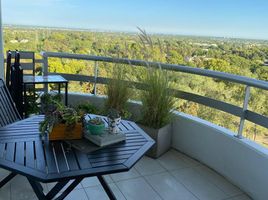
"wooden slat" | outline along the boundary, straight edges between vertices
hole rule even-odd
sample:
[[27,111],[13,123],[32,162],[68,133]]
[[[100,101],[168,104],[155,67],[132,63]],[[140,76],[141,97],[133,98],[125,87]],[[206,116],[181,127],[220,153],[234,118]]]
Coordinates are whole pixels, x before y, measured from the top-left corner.
[[46,170],[46,166],[45,161],[44,152],[43,148],[42,141],[38,140],[36,140],[34,144],[35,144],[34,147],[35,145],[36,159],[36,163],[37,169],[41,170],[39,171],[44,171]]
[[5,149],[5,143],[0,143],[0,158],[3,158]]
[[17,142],[16,145],[16,151],[15,158],[15,162],[19,164],[24,165],[24,159],[25,153],[24,146],[25,148],[24,143],[25,142]]
[[33,141],[28,141],[30,142],[26,142],[26,166],[31,168],[35,168],[35,163],[34,146]]
[[133,154],[138,150],[130,150],[128,151],[112,152],[105,154],[89,154],[88,156],[89,160],[97,158],[100,158],[108,156],[124,155],[127,154]]
[[78,170],[79,168],[77,161],[75,157],[75,155],[71,147],[70,147],[65,143],[61,144],[63,145],[65,153],[65,155],[67,159],[70,170]]
[[76,159],[80,169],[87,169],[91,168],[91,165],[88,159],[87,155],[81,152],[80,151],[73,148],[73,151],[75,154]]
[[[23,59],[34,59],[34,52],[28,51],[19,51],[20,55],[20,58]],[[15,56],[16,51],[11,51],[12,58],[16,57]]]
[[120,124],[125,127],[125,128],[127,131],[130,130],[127,124],[128,123],[126,123],[123,121],[122,120]]
[[8,92],[6,87],[3,87],[1,91],[2,94],[0,95],[4,97],[3,98],[5,102],[6,110],[8,111],[8,115],[11,121],[10,122],[10,123],[15,121],[19,118],[18,117],[16,113],[15,107],[10,96],[9,92]]
[[125,154],[121,155],[116,155],[105,157],[96,158],[90,159],[91,164],[99,162],[114,161],[119,160],[126,159],[130,158],[132,154]]
[[56,158],[58,166],[58,168],[60,172],[64,172],[69,171],[69,166],[68,168],[67,162],[64,156],[61,146],[60,142],[53,142],[53,147],[56,153]]
[[48,171],[48,173],[54,173],[58,172],[56,164],[54,155],[52,150],[52,146],[51,143],[47,142],[45,142],[44,145],[44,149],[45,153],[46,163]]
[[92,163],[92,167],[94,168],[98,167],[109,166],[116,165],[124,163],[127,159],[123,159],[119,160],[115,160],[107,161],[102,162]]
[[0,88],[0,113],[3,126],[4,125],[6,125],[10,123],[10,121],[7,114],[7,109],[6,111],[7,107],[3,97],[2,88]]
[[12,161],[14,161],[15,147],[15,143],[13,142],[9,142],[8,144],[7,142],[6,153],[6,160],[14,162]]
[[[31,70],[31,72],[34,70],[34,63],[20,63],[23,70]],[[33,73],[31,73],[31,74],[32,74]]]

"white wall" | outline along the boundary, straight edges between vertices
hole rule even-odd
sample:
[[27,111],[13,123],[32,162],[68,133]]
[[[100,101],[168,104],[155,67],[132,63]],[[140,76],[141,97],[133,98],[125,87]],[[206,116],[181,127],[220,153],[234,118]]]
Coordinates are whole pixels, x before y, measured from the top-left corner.
[[204,120],[181,113],[177,113],[173,126],[173,136],[172,143],[173,147],[198,160],[210,167],[224,176],[256,200],[268,200],[268,153],[267,149],[253,142],[246,139],[237,139],[232,132],[226,129],[213,124]]

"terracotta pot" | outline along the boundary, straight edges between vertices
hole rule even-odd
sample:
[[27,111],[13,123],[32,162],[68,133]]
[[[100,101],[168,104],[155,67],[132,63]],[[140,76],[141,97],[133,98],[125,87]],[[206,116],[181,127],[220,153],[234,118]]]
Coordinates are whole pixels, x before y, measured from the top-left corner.
[[53,127],[52,131],[49,135],[49,139],[50,141],[57,140],[66,140],[77,139],[81,139],[82,137],[82,123],[78,123],[73,127],[68,127],[64,124],[58,124]]

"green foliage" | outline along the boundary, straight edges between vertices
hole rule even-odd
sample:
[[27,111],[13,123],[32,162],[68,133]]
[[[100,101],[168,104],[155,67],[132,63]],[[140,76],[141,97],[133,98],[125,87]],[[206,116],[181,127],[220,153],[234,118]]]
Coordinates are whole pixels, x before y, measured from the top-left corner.
[[82,118],[82,117],[74,108],[68,107],[62,104],[58,95],[52,96],[54,95],[49,94],[45,94],[41,97],[43,101],[45,117],[44,121],[40,122],[39,127],[39,129],[42,135],[45,135],[47,132],[50,133],[55,125],[62,123],[66,124],[66,127],[70,129],[74,127],[76,123],[81,122]]
[[107,100],[105,106],[106,110],[113,109],[118,110],[120,114],[123,118],[125,114],[127,106],[127,102],[131,97],[131,92],[129,87],[130,87],[129,83],[125,82],[126,78],[125,76],[126,74],[125,66],[115,64],[113,68],[112,75],[112,77],[109,82],[107,86]]
[[103,122],[102,118],[98,117],[96,117],[91,119],[88,121],[92,124],[96,125],[100,125],[104,124],[104,120]]
[[143,84],[146,85],[146,89],[142,93],[141,97],[142,105],[142,118],[141,123],[147,126],[154,128],[160,128],[169,123],[171,119],[171,112],[174,108],[174,98],[170,94],[169,90],[170,86],[170,82],[166,74],[167,73],[160,69],[148,68],[145,78],[143,80]]
[[[267,66],[263,65],[264,61],[268,59],[268,41],[256,40],[245,40],[225,38],[193,37],[169,35],[150,35],[150,39],[142,36],[147,35],[145,31],[140,30],[145,33],[138,36],[135,34],[102,32],[91,32],[71,30],[54,30],[38,28],[21,28],[10,26],[12,27],[4,27],[4,43],[5,51],[11,49],[35,51],[37,60],[41,58],[40,51],[63,52],[125,58],[176,64],[184,64],[188,66],[203,68],[236,74],[268,81]],[[242,107],[244,92],[244,87],[241,85],[199,76],[176,72],[172,72],[169,76],[170,83],[170,87],[184,91],[209,97],[236,105]],[[238,127],[235,116],[226,116],[226,114],[189,101],[180,100],[175,102],[180,111],[192,114],[210,121],[214,123],[236,131]],[[49,58],[49,72],[70,73],[90,76],[94,76],[94,62],[66,59]],[[268,96],[262,89],[257,92],[252,90],[250,105],[250,110],[267,115],[268,115]],[[143,79],[146,74],[146,70],[141,67],[124,66],[126,70],[125,75],[130,80],[136,82]],[[88,82],[70,82],[69,87],[69,92],[78,92],[91,93],[93,89],[93,84]],[[100,77],[113,78],[112,64],[102,62],[98,62],[99,67],[98,76]],[[263,129],[250,123],[244,132],[251,138],[255,133],[261,138],[267,134],[267,129]],[[104,85],[97,84],[97,94],[106,95],[107,90]],[[132,97],[136,100],[140,100],[139,91],[131,89]],[[36,66],[40,73],[41,64],[36,63]]]
[[80,103],[77,107],[76,109],[80,115],[89,114],[98,114],[101,112],[96,108],[98,107],[96,107],[89,102],[84,102],[86,103]]

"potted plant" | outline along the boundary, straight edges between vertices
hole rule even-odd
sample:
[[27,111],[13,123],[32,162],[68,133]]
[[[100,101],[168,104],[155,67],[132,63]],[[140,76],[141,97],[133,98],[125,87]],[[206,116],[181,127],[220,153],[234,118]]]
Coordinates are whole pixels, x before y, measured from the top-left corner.
[[108,122],[108,129],[110,133],[114,134],[119,132],[119,125],[121,121],[121,117],[118,111],[114,109],[110,109],[108,115],[107,114]]
[[[171,117],[172,112],[175,108],[174,99],[171,95],[169,87],[171,83],[168,76],[167,71],[162,70],[160,63],[158,68],[151,67],[148,62],[148,66],[144,73],[144,77],[142,77],[141,81],[146,87],[141,94],[141,98],[142,104],[140,125],[143,130],[155,140],[155,144],[147,153],[148,156],[155,158],[157,158],[170,149],[171,143]],[[146,32],[141,30],[140,38],[143,45],[145,49],[147,59],[154,60],[155,50],[152,39],[146,34]]]
[[131,92],[129,82],[125,81],[126,77],[125,79],[127,73],[126,66],[122,65],[114,65],[113,67],[112,74],[112,78],[110,79],[106,89],[107,95],[107,99],[105,103],[105,107],[106,113],[108,113],[109,115],[110,109],[116,110],[119,114],[121,116],[124,118],[128,118],[132,115],[127,110],[127,103],[128,101],[131,97]]
[[97,135],[98,135],[102,134],[105,129],[105,124],[103,120],[99,117],[96,117],[91,119],[87,122],[86,123],[85,127],[88,131],[89,129],[90,134]]
[[49,134],[49,140],[54,140],[75,139],[81,139],[82,137],[82,116],[78,114],[76,110],[73,108],[68,107],[63,105],[63,104],[56,101],[52,101],[51,107],[45,112],[45,117],[44,121],[40,122],[40,124],[39,129],[42,135],[43,136],[47,134]]
[[78,104],[78,105],[76,109],[81,115],[88,114],[100,114],[100,112],[97,107],[93,105],[89,102],[85,102]]

